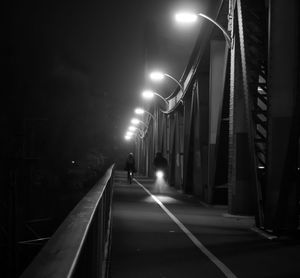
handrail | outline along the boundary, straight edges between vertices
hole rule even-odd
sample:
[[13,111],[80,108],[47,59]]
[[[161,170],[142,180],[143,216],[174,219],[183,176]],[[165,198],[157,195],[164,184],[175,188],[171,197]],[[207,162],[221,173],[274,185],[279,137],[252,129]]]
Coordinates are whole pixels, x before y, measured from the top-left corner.
[[40,277],[47,278],[86,277],[107,277],[107,271],[106,264],[110,240],[111,220],[112,181],[112,173],[114,166],[113,164],[104,175],[84,197],[70,213],[67,217],[37,256],[27,268],[20,277],[23,278],[34,278]]

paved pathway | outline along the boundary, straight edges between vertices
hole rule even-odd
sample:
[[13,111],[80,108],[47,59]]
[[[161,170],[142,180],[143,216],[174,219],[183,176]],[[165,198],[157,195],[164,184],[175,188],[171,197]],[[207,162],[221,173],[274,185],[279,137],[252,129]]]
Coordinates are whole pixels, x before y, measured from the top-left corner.
[[112,254],[111,261],[111,278],[117,278],[178,277],[203,277],[207,278],[230,277],[277,277],[300,277],[300,241],[294,240],[286,241],[276,240],[270,241],[251,230],[254,224],[252,218],[232,217],[226,214],[226,207],[206,207],[197,199],[180,193],[162,182],[157,182],[138,177],[132,184],[127,184],[125,174],[121,172],[116,172],[114,191],[113,214]]

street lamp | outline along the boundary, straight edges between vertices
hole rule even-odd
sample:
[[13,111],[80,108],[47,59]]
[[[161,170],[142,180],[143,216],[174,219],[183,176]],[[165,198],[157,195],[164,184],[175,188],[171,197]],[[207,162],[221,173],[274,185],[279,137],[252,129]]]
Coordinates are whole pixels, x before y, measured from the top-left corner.
[[127,131],[124,137],[126,141],[127,139],[127,141],[131,140],[134,134],[132,131]]
[[128,129],[129,131],[133,132],[137,130],[138,128],[135,126],[129,126]]
[[153,114],[141,108],[136,108],[134,111],[135,113],[139,115],[143,115],[145,113],[151,116],[154,121],[155,119],[155,118]]
[[125,136],[127,136],[132,137],[134,134],[135,133],[131,131],[127,131]]
[[179,81],[170,75],[169,74],[158,71],[153,71],[155,72],[151,72],[150,75],[149,75],[152,80],[156,81],[160,81],[164,79],[164,77],[167,77],[174,81],[180,88],[183,93],[183,86],[182,86]]
[[147,128],[148,128],[148,125],[146,124],[142,121],[138,119],[134,118],[131,120],[131,122],[133,125],[137,125],[141,123],[142,124]]
[[[130,140],[134,137],[139,136],[141,139],[143,136],[143,131],[139,129],[136,127],[131,126],[131,128],[129,128],[129,129],[126,133],[124,137],[125,139],[125,140],[129,141]],[[141,133],[142,134],[138,133],[133,132],[137,130],[141,132]]]
[[125,140],[127,140],[128,141],[132,139],[132,136],[126,135],[124,136]]
[[139,133],[143,136],[144,135],[144,131],[141,129],[135,126],[129,126],[128,128],[129,132],[134,132],[136,131],[141,132]]
[[142,97],[146,99],[151,99],[155,96],[157,96],[162,99],[167,106],[169,105],[167,100],[159,94],[151,90],[146,90],[142,92]]
[[232,40],[227,31],[220,25],[214,20],[206,15],[202,13],[196,13],[198,14],[186,12],[182,12],[180,13],[175,14],[175,19],[177,22],[184,23],[195,23],[197,20],[199,16],[204,18],[210,21],[211,22],[221,30],[225,38],[225,39],[231,49],[232,44]]

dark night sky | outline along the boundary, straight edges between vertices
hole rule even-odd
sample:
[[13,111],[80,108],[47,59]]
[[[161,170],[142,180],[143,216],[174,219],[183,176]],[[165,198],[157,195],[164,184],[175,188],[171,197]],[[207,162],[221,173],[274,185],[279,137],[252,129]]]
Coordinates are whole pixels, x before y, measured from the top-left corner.
[[[128,151],[128,144],[123,138],[135,106],[143,104],[139,93],[148,82],[146,78],[147,69],[151,69],[155,65],[161,66],[172,75],[179,79],[184,70],[198,33],[196,27],[182,30],[173,23],[172,16],[177,7],[189,5],[197,10],[205,9],[205,1],[180,1],[162,0],[104,1],[25,1],[11,3],[9,9],[9,33],[10,61],[14,74],[14,89],[21,91],[26,103],[27,115],[34,114],[34,116],[56,119],[55,140],[67,146],[70,153],[83,152],[86,148],[99,146],[107,156],[111,156],[112,161],[117,159]],[[174,86],[169,80],[168,85],[153,86],[168,96]],[[145,55],[147,48],[147,59]]]

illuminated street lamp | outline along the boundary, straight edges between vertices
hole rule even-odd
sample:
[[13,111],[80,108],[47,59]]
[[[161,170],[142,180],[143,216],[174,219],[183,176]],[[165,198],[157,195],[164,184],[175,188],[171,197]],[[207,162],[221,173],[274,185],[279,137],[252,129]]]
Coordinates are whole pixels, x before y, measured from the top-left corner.
[[185,12],[181,12],[176,14],[175,15],[175,19],[177,22],[188,23],[193,23],[197,21],[198,17],[198,15],[193,13]]
[[129,126],[128,130],[133,132],[137,130],[138,128],[135,126]]
[[139,120],[135,118],[134,117],[131,121],[131,123],[135,125],[139,124]]
[[125,136],[127,136],[132,137],[134,134],[135,133],[131,131],[127,131]]
[[142,97],[146,99],[151,99],[155,96],[157,96],[162,99],[167,106],[168,106],[168,101],[163,97],[159,94],[151,90],[146,90],[142,92]]
[[[143,136],[143,131],[140,129],[136,127],[132,126],[130,126],[124,137],[126,141],[133,139],[133,137],[139,136],[141,139]],[[133,131],[137,131],[137,130],[141,133],[137,133]]]
[[144,135],[144,131],[141,129],[135,126],[129,126],[128,128],[129,132],[133,132],[137,131],[141,133],[139,134],[143,136]]
[[133,125],[137,125],[141,123],[142,124],[147,128],[148,128],[148,125],[146,124],[142,121],[138,119],[134,118],[131,120],[131,122]]
[[198,19],[199,15],[200,16],[210,21],[211,22],[221,30],[225,38],[225,39],[229,46],[230,48],[232,45],[232,40],[229,35],[227,31],[220,25],[214,20],[206,15],[202,13],[196,13],[198,14],[186,12],[180,12],[182,13],[178,13],[175,15],[175,19],[177,22],[184,23],[195,23]]
[[141,108],[136,108],[134,111],[135,113],[139,115],[143,115],[145,113],[151,116],[154,121],[155,119],[155,118],[153,114]]
[[134,134],[132,131],[127,131],[124,137],[126,141],[127,139],[127,141],[131,140]]
[[155,72],[151,72],[149,76],[150,76],[150,78],[154,81],[160,81],[164,79],[164,77],[167,77],[174,81],[180,88],[183,93],[183,87],[178,80],[173,77],[170,75],[169,74],[158,71],[153,71]]

